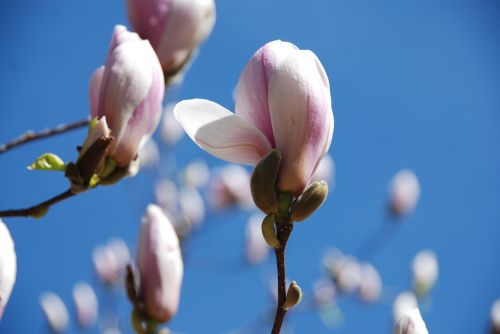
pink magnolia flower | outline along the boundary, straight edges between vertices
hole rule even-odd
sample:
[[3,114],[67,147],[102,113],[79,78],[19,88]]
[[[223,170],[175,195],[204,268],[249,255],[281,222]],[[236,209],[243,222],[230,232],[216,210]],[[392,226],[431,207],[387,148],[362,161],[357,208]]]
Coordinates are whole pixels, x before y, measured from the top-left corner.
[[108,150],[107,154],[115,160],[119,166],[125,166],[135,159],[139,148],[150,136],[156,128],[161,115],[164,86],[163,73],[157,57],[148,41],[140,39],[139,35],[127,31],[125,27],[119,25],[115,27],[110,47],[105,64],[97,69],[92,76],[90,84],[90,109],[92,117],[106,117],[107,125],[111,131],[111,135],[115,138]]
[[97,320],[98,316],[98,300],[96,295],[92,287],[87,283],[83,282],[79,282],[74,286],[73,291],[73,298],[75,306],[77,317],[78,322],[83,328],[88,328],[94,325]]
[[418,178],[412,170],[404,169],[397,172],[392,179],[389,186],[389,196],[390,206],[394,213],[398,215],[403,215],[411,213],[415,208],[420,197],[420,184]]
[[428,331],[418,308],[414,308],[404,314],[398,322],[395,327],[394,334],[428,334]]
[[64,332],[68,328],[69,322],[69,314],[66,307],[64,303],[60,297],[54,293],[50,292],[43,292],[39,298],[39,302],[48,324],[51,329],[54,333],[60,333]]
[[153,317],[162,322],[167,322],[174,316],[178,309],[183,273],[183,265],[178,238],[171,223],[160,207],[153,205],[148,205],[145,216],[144,215],[139,236],[137,254],[137,265],[139,270],[141,283],[141,292],[148,314]]
[[9,231],[0,218],[0,319],[1,319],[5,308],[13,289],[16,278],[17,268],[17,260],[13,240]]
[[301,193],[310,180],[321,159],[330,147],[334,125],[329,82],[324,69],[317,57],[310,51],[299,49],[291,43],[279,41],[273,41],[260,48],[251,58],[240,77],[237,89],[235,114],[211,101],[200,99],[186,100],[177,104],[174,110],[175,116],[188,134],[198,145],[213,155],[229,162],[255,165],[273,148],[278,148],[282,155],[282,161],[278,184],[278,190],[295,194]]
[[200,43],[206,39],[212,30],[215,22],[215,0],[127,0],[128,15],[134,30],[143,38],[149,40],[156,51],[160,60],[162,67],[167,71],[174,71],[184,64],[190,55],[197,47]]

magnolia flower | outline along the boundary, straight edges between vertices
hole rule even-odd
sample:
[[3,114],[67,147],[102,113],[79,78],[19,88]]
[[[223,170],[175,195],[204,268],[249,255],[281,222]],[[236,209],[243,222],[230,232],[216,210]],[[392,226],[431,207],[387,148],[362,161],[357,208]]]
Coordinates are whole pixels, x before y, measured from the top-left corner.
[[313,294],[314,292],[314,298],[315,304],[321,307],[325,307],[325,306],[334,302],[336,297],[336,288],[334,283],[329,279],[320,279],[314,283]]
[[420,185],[418,179],[412,170],[405,169],[398,172],[391,181],[389,189],[390,204],[391,208],[395,214],[402,215],[410,213],[415,208],[420,196]]
[[275,147],[280,150],[282,157],[277,188],[284,192],[300,194],[309,182],[319,162],[328,150],[332,139],[334,125],[329,82],[323,67],[317,57],[311,51],[301,50],[289,42],[273,41],[260,48],[249,61],[240,77],[237,90],[235,113],[211,101],[200,99],[186,100],[177,104],[174,110],[174,114],[187,133],[199,146],[218,158],[231,162],[255,165],[269,152]]
[[406,314],[412,310],[418,307],[418,303],[416,297],[413,292],[408,291],[404,291],[399,294],[396,298],[393,304],[393,318],[395,323],[398,323],[401,318]]
[[262,232],[261,225],[264,218],[264,215],[260,213],[256,213],[249,218],[245,229],[246,241],[246,247],[245,252],[246,260],[251,264],[256,264],[260,263],[265,260],[268,254],[270,249],[267,243],[263,237]]
[[8,301],[15,283],[17,269],[15,248],[14,247],[14,243],[10,233],[3,221],[0,218],[0,321]]
[[160,155],[158,147],[153,139],[149,138],[139,150],[139,156],[140,168],[151,168],[157,166],[160,160]]
[[434,252],[430,250],[423,250],[416,255],[413,260],[412,264],[413,280],[414,288],[418,294],[425,295],[434,285],[437,279],[439,270],[437,258]]
[[500,299],[497,299],[492,305],[490,317],[491,317],[491,323],[492,333],[500,333]]
[[113,158],[120,167],[126,166],[136,157],[139,147],[148,139],[155,129],[160,119],[164,89],[164,82],[163,73],[155,53],[148,41],[140,39],[139,35],[127,31],[125,27],[119,25],[115,27],[110,47],[105,64],[97,69],[91,78],[89,94],[90,98],[90,109],[92,117],[106,117],[106,123],[114,139],[107,151],[107,155]]
[[382,281],[379,273],[376,268],[372,265],[368,263],[364,263],[361,267],[361,276],[358,293],[361,298],[362,299],[367,302],[374,302],[380,297],[382,290]]
[[78,321],[81,326],[86,328],[92,326],[96,321],[98,317],[98,302],[97,297],[92,287],[88,283],[80,282],[75,285],[73,289],[73,298],[75,306]]
[[133,28],[141,37],[150,41],[156,52],[163,68],[167,72],[175,72],[186,63],[190,56],[200,43],[205,40],[212,31],[215,21],[215,0],[127,0],[128,14]]
[[161,123],[160,136],[163,142],[167,145],[175,145],[182,137],[184,133],[182,128],[174,116],[173,111],[175,105],[174,103],[170,103],[165,106],[163,113],[163,118]]
[[107,284],[113,284],[119,282],[130,259],[130,253],[126,244],[123,240],[116,238],[109,240],[107,245],[98,247],[94,250],[92,256],[95,270],[98,277],[101,281]]
[[202,160],[196,160],[189,163],[186,167],[184,171],[184,175],[185,181],[188,186],[197,188],[201,188],[205,187],[208,183],[210,179],[210,171],[206,163]]
[[353,292],[358,289],[361,283],[362,269],[360,264],[357,259],[351,256],[345,256],[342,261],[340,265],[338,274],[336,280],[338,288],[341,292],[348,293]]
[[179,205],[181,218],[191,227],[199,226],[203,221],[205,217],[205,203],[200,193],[196,188],[192,187],[185,187],[180,190],[179,197]]
[[147,207],[145,215],[142,222],[138,241],[137,256],[137,265],[139,270],[140,276],[141,293],[146,310],[150,316],[162,322],[167,322],[174,316],[178,309],[183,273],[183,265],[178,238],[171,223],[160,207],[151,204]]
[[177,209],[179,198],[178,199],[179,192],[176,184],[172,181],[168,179],[162,179],[156,183],[154,188],[156,203],[166,211],[173,212]]
[[212,206],[218,209],[226,208],[236,204],[243,208],[247,208],[254,207],[250,186],[250,175],[247,169],[237,165],[228,165],[214,172],[214,176],[210,185],[210,199]]
[[40,295],[39,302],[42,309],[46,317],[49,326],[54,332],[59,333],[63,332],[67,329],[69,322],[69,315],[66,307],[64,303],[60,297],[55,294],[51,292],[45,292]]
[[395,327],[394,334],[428,334],[428,331],[418,308],[414,308],[407,312],[402,316],[398,322]]

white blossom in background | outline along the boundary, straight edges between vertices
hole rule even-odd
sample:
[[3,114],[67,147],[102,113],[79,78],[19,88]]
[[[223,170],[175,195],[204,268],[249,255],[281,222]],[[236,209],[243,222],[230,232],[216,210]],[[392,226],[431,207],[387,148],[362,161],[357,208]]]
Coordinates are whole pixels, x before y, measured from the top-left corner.
[[196,160],[189,163],[186,167],[184,171],[184,176],[185,182],[187,186],[194,187],[199,189],[205,187],[209,183],[210,179],[210,171],[206,163],[202,160]]
[[251,264],[257,264],[263,262],[269,254],[270,248],[263,237],[261,225],[263,220],[265,216],[260,213],[255,213],[249,218],[245,229],[246,241],[246,247],[245,252],[246,260]]
[[67,328],[69,323],[69,315],[66,307],[64,303],[60,297],[55,294],[51,292],[45,292],[40,295],[39,302],[48,324],[52,331],[56,333],[60,333],[64,332]]
[[332,157],[327,153],[322,159],[312,177],[311,182],[314,182],[323,180],[328,183],[330,189],[334,189],[335,179],[335,164]]
[[418,308],[414,308],[409,311],[402,315],[402,316],[395,326],[394,334],[428,334],[428,331]]
[[160,132],[160,136],[162,140],[166,145],[171,146],[175,145],[182,137],[184,133],[183,129],[176,119],[173,113],[173,109],[176,103],[169,103],[164,107],[163,114],[163,118],[161,123]]
[[140,163],[140,168],[151,168],[155,167],[159,164],[160,158],[160,153],[155,141],[150,137],[143,145],[139,150],[138,154],[138,158]]
[[500,333],[500,299],[497,299],[493,304],[491,308],[491,315],[490,313],[491,319],[491,326],[494,334],[495,333]]
[[15,283],[17,270],[17,262],[14,243],[10,233],[3,221],[0,218],[0,321],[10,296]]
[[200,225],[203,221],[205,217],[205,204],[203,199],[200,193],[196,188],[192,187],[185,187],[180,190],[179,197],[179,203],[181,219],[186,220],[189,225],[193,227]]
[[177,185],[172,181],[168,179],[162,179],[155,184],[154,190],[155,194],[156,202],[164,211],[173,212],[177,210],[179,198],[179,193]]
[[313,288],[314,298],[315,304],[319,306],[319,307],[323,307],[334,302],[336,295],[336,288],[334,283],[329,279],[325,279],[324,278],[317,280],[314,284]]
[[439,268],[436,254],[430,250],[421,250],[414,258],[412,264],[413,281],[414,287],[416,291],[419,295],[425,295],[434,285],[438,277]]
[[389,190],[389,195],[390,205],[393,212],[398,215],[403,215],[411,213],[415,208],[418,202],[420,195],[420,183],[414,172],[408,169],[402,169],[393,178],[390,183]]
[[354,291],[359,288],[361,281],[362,269],[360,264],[357,259],[348,255],[343,257],[336,280],[338,289],[344,293],[350,293]]
[[221,209],[237,205],[245,210],[254,207],[250,186],[250,173],[244,167],[236,165],[228,165],[218,170],[214,171],[214,175],[210,187],[210,194],[209,198],[213,207],[216,209]]
[[98,300],[96,295],[93,289],[89,284],[84,282],[80,282],[75,285],[73,289],[73,298],[75,306],[77,317],[78,322],[82,327],[87,328],[92,326],[96,323],[98,316]]
[[107,243],[106,245],[95,248],[92,257],[95,270],[98,277],[101,281],[107,284],[112,284],[120,282],[126,266],[130,260],[130,253],[126,244],[122,239],[114,238]]
[[344,257],[343,253],[339,249],[333,248],[329,248],[325,253],[322,258],[322,265],[329,277],[335,280],[337,279]]
[[382,281],[379,273],[376,268],[372,265],[368,263],[361,264],[361,278],[358,293],[361,299],[367,302],[373,303],[378,300],[382,292]]
[[393,315],[394,323],[397,323],[401,318],[403,316],[412,310],[418,308],[418,304],[417,299],[414,293],[410,291],[404,291],[399,294],[396,298],[393,304]]

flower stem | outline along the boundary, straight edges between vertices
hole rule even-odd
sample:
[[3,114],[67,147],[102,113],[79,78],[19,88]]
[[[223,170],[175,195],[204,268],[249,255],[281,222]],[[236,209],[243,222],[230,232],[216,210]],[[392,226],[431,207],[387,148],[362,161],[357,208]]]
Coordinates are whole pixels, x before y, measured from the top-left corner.
[[50,199],[28,208],[8,210],[0,211],[0,217],[24,217],[31,216],[35,217],[39,216],[43,216],[50,207],[55,204],[76,195],[70,188],[64,192]]
[[47,129],[37,133],[32,131],[28,131],[23,134],[19,137],[5,144],[0,145],[0,155],[14,148],[33,141],[56,135],[70,131],[79,128],[83,127],[88,125],[90,121],[88,117],[87,118],[74,122],[57,126],[57,127],[51,129]]

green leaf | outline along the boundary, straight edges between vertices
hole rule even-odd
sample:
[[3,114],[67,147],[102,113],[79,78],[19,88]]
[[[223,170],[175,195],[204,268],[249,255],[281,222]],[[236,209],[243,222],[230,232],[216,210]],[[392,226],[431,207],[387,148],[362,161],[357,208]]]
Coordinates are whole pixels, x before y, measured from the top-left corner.
[[31,165],[27,167],[30,170],[37,170],[58,171],[65,171],[66,167],[64,162],[61,158],[56,155],[52,153],[45,153],[36,159]]

